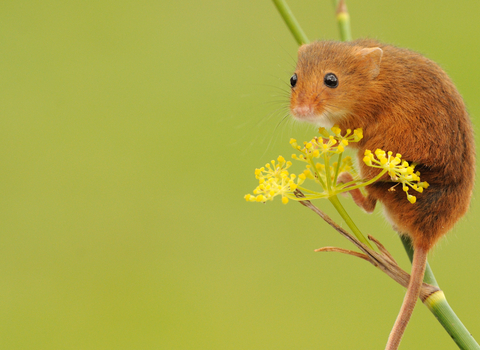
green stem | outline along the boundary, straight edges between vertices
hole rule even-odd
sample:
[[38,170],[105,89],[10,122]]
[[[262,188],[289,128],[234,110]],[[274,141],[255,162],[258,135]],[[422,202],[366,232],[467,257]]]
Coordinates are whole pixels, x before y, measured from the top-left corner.
[[328,198],[335,208],[339,213],[355,235],[359,241],[374,250],[373,246],[370,243],[361,232],[350,217],[344,208],[336,195],[333,196]]
[[326,178],[327,186],[326,188],[328,193],[331,194],[332,186],[331,176],[330,169],[329,157],[326,152],[323,157],[324,157],[324,161]]
[[336,192],[337,194],[350,191],[356,189],[369,185],[375,182],[383,176],[387,171],[388,170],[383,169],[379,174],[373,178],[365,182],[363,182],[357,185],[352,186],[351,183],[356,183],[356,181],[350,182],[336,188]]
[[351,41],[352,39],[350,24],[350,17],[346,7],[345,0],[335,0],[336,16],[337,21],[339,29],[341,41]]
[[[318,171],[314,162],[312,159],[309,159],[308,163],[313,171],[315,178],[319,181],[317,181],[325,191],[329,191],[329,188],[331,188],[326,186],[328,185],[324,183],[320,174]],[[327,184],[328,182],[328,177],[327,179]]]
[[285,1],[286,0],[273,0],[274,3],[277,9],[280,13],[282,17],[298,44],[299,45],[308,44],[309,41],[289,7]]
[[443,292],[439,291],[434,293],[425,300],[424,303],[430,310],[452,338],[460,349],[467,350],[480,349],[479,345],[465,327],[461,321],[453,311],[447,301]]
[[335,170],[334,179],[333,183],[336,184],[337,184],[338,174],[339,176],[339,170],[340,168],[343,155],[343,152],[342,152],[338,154],[337,166]]

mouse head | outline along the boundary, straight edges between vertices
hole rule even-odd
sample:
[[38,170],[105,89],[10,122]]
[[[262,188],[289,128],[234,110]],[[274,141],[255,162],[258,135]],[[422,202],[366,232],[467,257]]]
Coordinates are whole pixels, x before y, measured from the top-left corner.
[[295,72],[290,80],[291,87],[290,108],[291,113],[297,120],[310,122],[316,125],[329,128],[334,125],[341,122],[350,115],[362,114],[362,104],[369,100],[380,72],[380,65],[383,52],[380,47],[359,47],[352,43],[348,43],[329,41],[324,41],[303,45],[299,49],[297,66]]

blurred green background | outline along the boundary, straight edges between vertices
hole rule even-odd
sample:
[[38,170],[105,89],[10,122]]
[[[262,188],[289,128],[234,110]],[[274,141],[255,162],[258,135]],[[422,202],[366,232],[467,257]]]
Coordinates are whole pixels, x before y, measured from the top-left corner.
[[[1,39],[0,82],[0,206],[0,348],[5,349],[382,349],[403,298],[404,290],[364,261],[341,255],[313,253],[320,246],[353,247],[308,210],[295,203],[248,204],[242,197],[256,186],[253,170],[281,154],[290,156],[289,137],[305,140],[316,133],[312,126],[295,124],[287,117],[288,81],[294,68],[297,46],[271,1],[184,1],[5,1],[0,4]],[[477,130],[480,125],[480,41],[479,2],[396,1],[348,1],[354,39],[366,36],[417,50],[440,63],[450,74],[465,98]],[[429,261],[452,306],[473,334],[480,338],[479,261],[479,207],[474,197],[471,212],[433,252]],[[425,307],[419,304],[402,343],[402,349],[453,349],[457,347]],[[288,1],[309,38],[338,39],[331,1]],[[411,269],[399,240],[377,210],[371,217],[364,214],[347,200],[342,200],[361,228],[379,238],[407,270]],[[328,202],[316,203],[341,222]]]

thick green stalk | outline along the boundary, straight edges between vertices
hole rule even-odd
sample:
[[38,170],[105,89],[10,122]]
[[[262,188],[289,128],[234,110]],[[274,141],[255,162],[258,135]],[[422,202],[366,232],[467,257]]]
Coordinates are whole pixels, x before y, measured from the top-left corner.
[[460,349],[465,350],[480,349],[479,345],[465,327],[461,321],[453,311],[447,301],[443,292],[438,290],[425,300],[424,303],[434,315],[452,338]]
[[303,44],[308,44],[309,41],[292,12],[287,4],[285,0],[273,0],[274,3],[277,9],[280,13],[285,22],[293,35],[299,46]]

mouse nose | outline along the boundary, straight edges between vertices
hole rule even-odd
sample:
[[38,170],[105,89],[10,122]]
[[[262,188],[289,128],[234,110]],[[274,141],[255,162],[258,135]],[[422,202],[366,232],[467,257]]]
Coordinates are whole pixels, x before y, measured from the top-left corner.
[[297,117],[306,117],[314,115],[314,109],[312,105],[307,104],[304,104],[296,106],[295,107],[291,109],[292,114],[296,116]]

